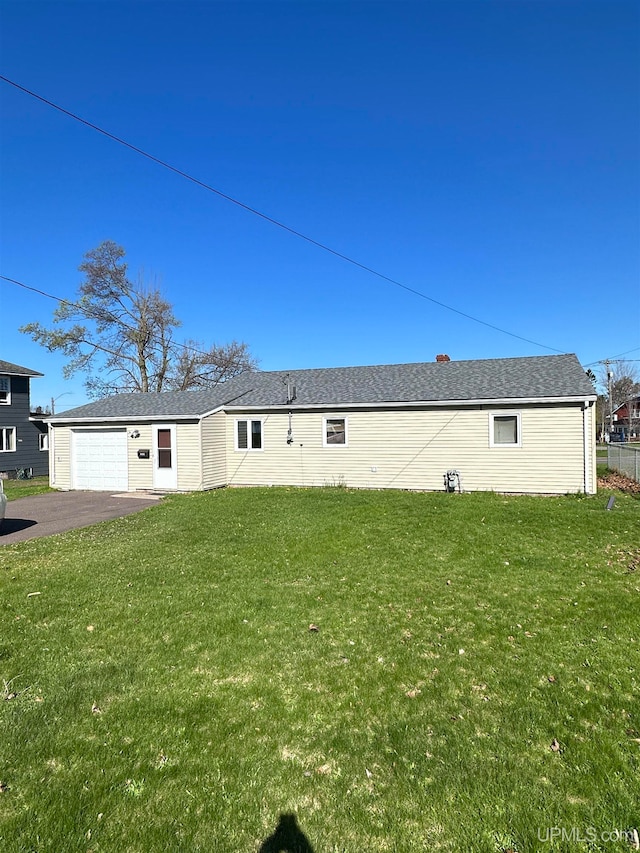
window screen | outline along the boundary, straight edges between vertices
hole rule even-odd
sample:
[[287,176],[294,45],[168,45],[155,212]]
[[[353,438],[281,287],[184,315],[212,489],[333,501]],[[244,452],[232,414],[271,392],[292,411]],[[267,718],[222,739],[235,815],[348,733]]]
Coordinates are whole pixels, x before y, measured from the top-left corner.
[[346,442],[346,420],[343,418],[327,418],[325,421],[325,440],[327,445],[344,445]]
[[518,419],[516,415],[509,415],[501,416],[496,415],[493,419],[493,440],[494,444],[518,444],[519,439],[518,434]]

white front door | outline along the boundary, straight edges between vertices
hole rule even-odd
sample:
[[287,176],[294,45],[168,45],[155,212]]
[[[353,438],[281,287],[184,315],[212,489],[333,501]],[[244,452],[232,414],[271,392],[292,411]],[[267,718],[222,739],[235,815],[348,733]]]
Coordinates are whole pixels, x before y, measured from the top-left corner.
[[175,425],[153,425],[154,443],[153,487],[157,489],[177,489],[177,461],[176,446]]

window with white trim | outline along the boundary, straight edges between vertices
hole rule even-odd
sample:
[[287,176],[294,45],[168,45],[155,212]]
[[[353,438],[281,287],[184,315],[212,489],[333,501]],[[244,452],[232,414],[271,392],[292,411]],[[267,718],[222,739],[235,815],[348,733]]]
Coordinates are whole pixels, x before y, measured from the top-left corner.
[[16,449],[16,427],[0,427],[0,452],[14,452]]
[[326,447],[341,446],[347,446],[347,418],[339,418],[325,417],[323,420],[323,444]]
[[492,412],[489,416],[490,447],[521,447],[521,417],[519,412]]
[[39,451],[49,451],[49,437],[48,433],[40,433],[38,437],[39,447]]
[[236,421],[236,450],[261,450],[263,445],[262,438],[262,430],[263,422],[259,419],[244,419]]
[[0,376],[0,405],[11,405],[11,392],[10,377],[6,376]]

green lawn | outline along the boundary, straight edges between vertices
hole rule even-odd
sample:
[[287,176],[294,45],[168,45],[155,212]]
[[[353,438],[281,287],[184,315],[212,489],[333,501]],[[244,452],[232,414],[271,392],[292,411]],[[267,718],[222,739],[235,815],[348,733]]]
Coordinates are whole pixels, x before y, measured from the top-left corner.
[[339,489],[238,489],[170,498],[140,514],[56,537],[0,548],[0,690],[0,850],[63,853],[163,853],[169,851],[273,852],[282,846],[266,842],[283,814],[294,814],[314,853],[358,853],[398,851],[621,851],[631,848],[615,834],[640,826],[640,627],[640,500],[620,493],[611,512],[605,509],[608,496],[545,498],[351,491]]
[[48,476],[42,476],[29,479],[3,480],[3,489],[10,501],[16,500],[22,497],[44,493],[52,490],[49,486],[49,480]]

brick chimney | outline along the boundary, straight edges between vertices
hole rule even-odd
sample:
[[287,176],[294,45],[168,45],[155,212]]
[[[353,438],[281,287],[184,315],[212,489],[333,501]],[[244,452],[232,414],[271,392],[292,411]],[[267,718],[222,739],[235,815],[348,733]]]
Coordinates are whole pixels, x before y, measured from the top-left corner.
[[440,363],[444,363],[452,361],[451,360],[448,354],[438,354],[436,357],[436,362]]

